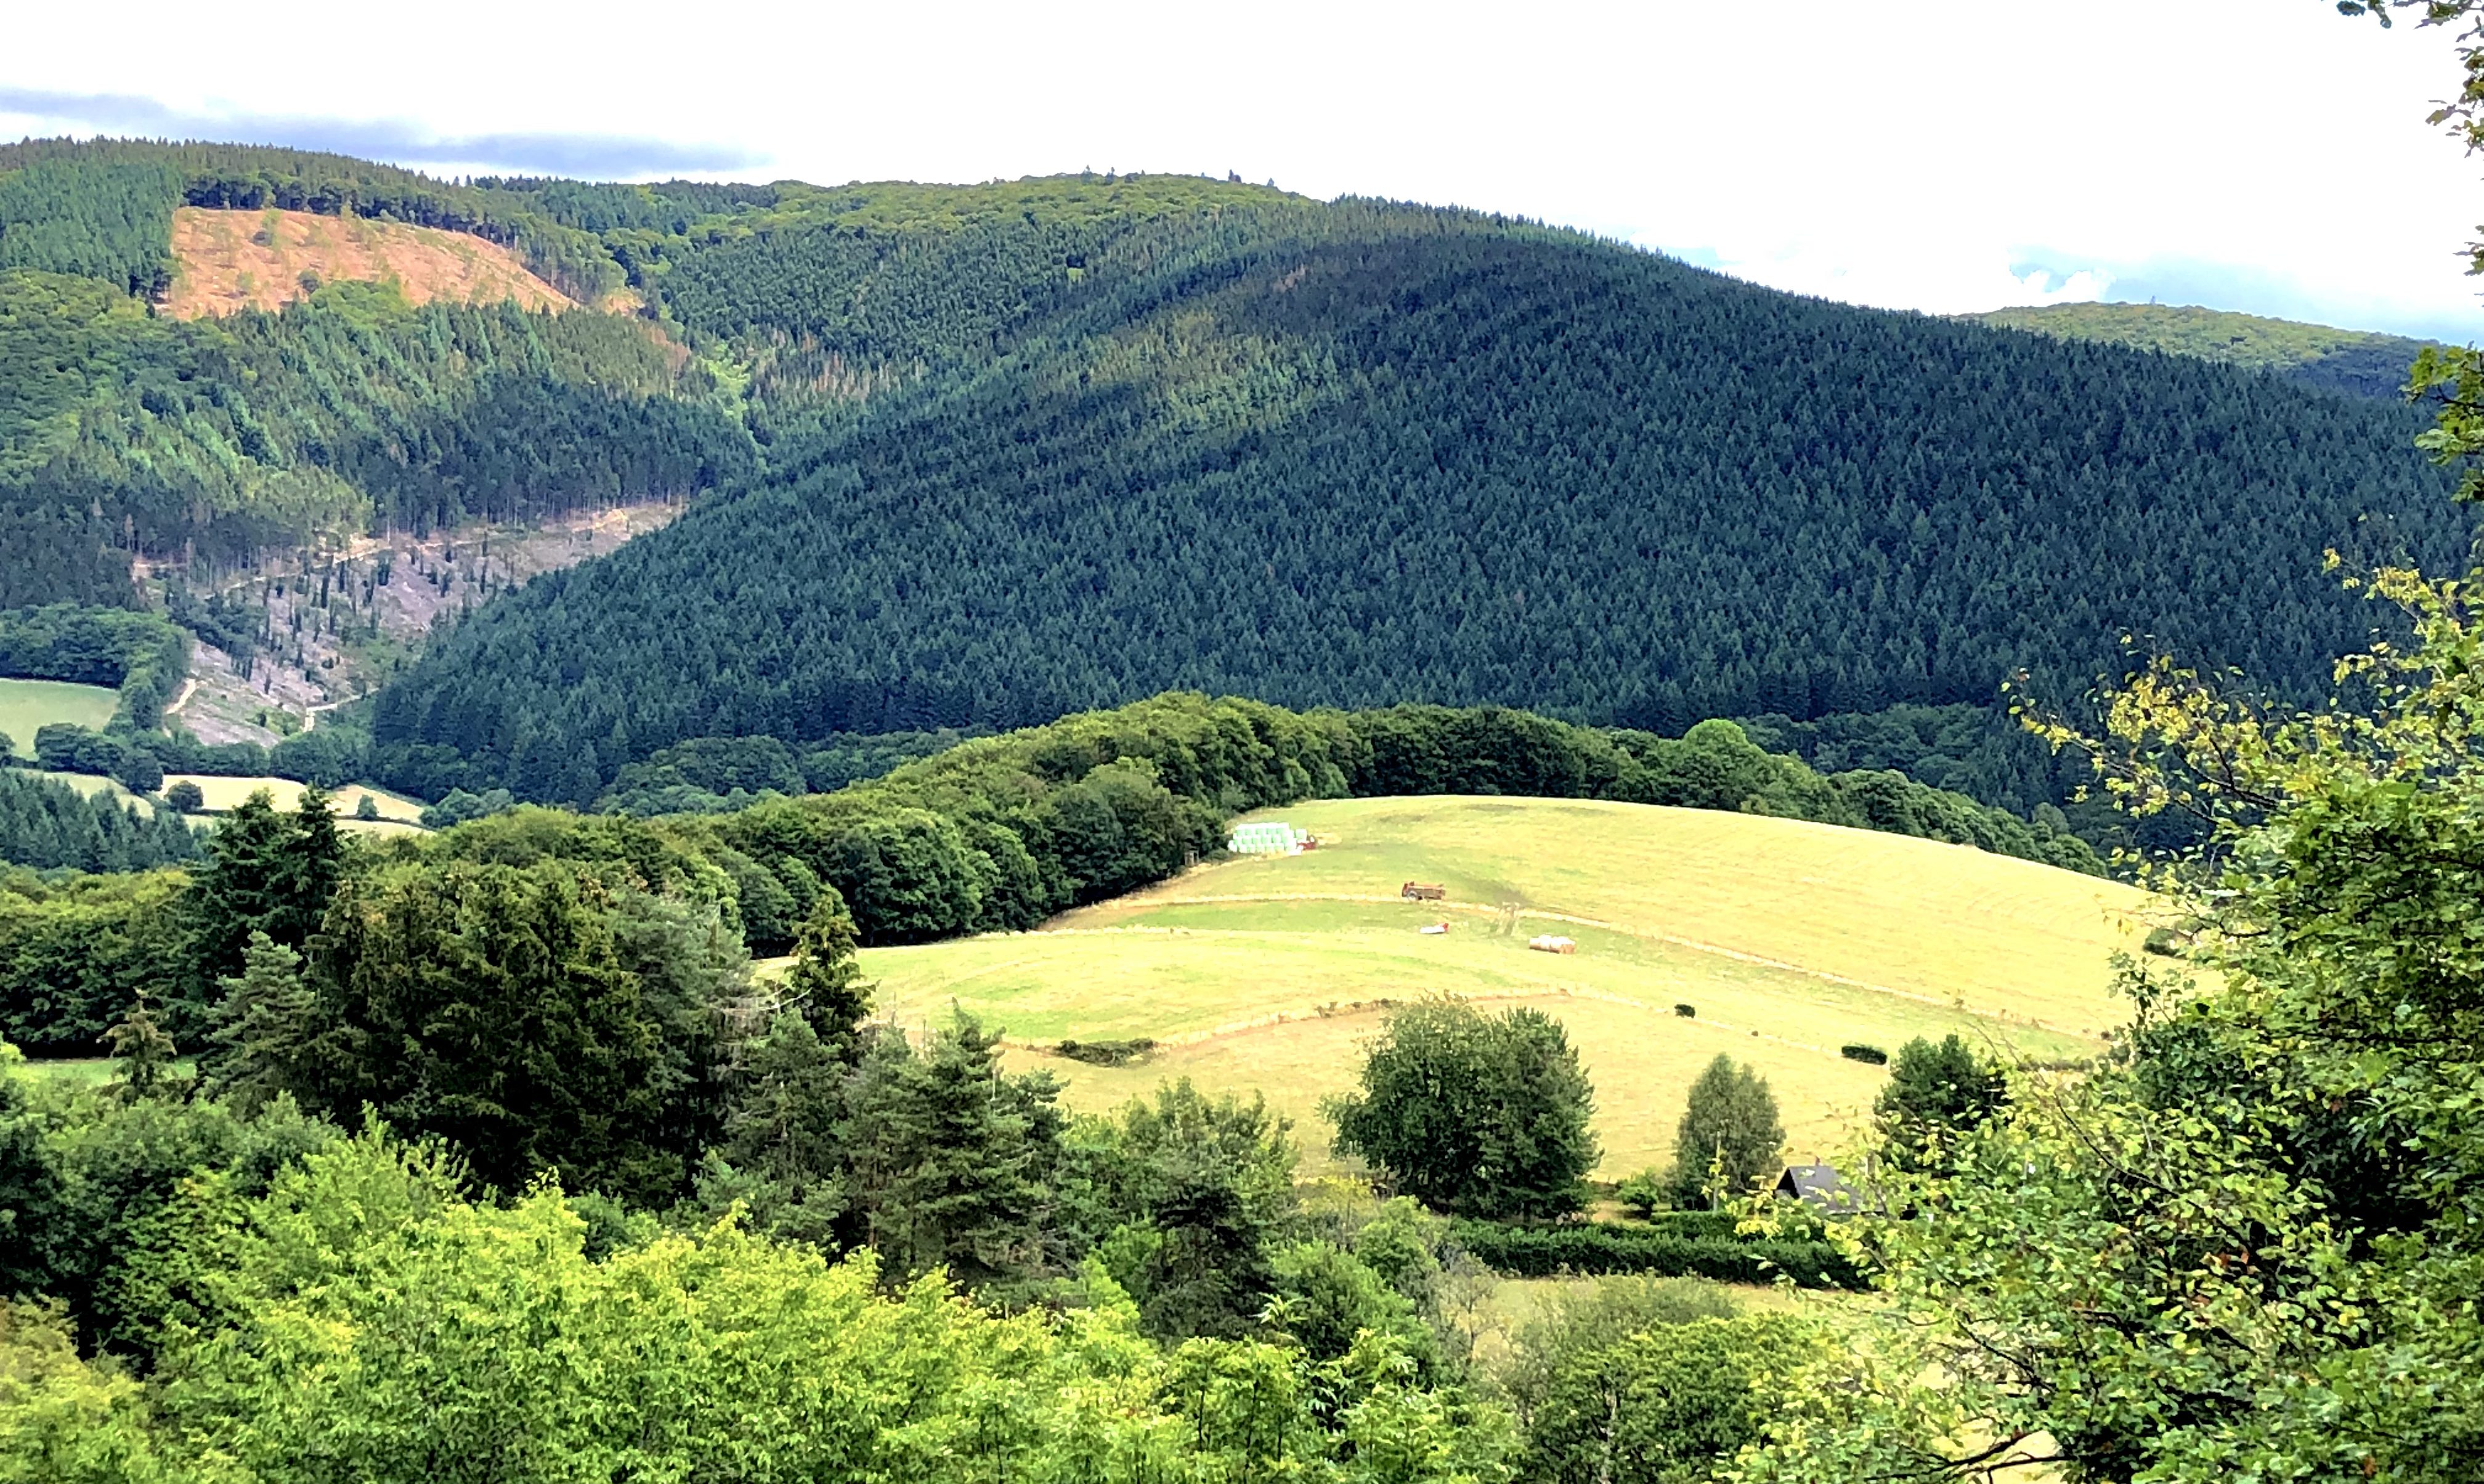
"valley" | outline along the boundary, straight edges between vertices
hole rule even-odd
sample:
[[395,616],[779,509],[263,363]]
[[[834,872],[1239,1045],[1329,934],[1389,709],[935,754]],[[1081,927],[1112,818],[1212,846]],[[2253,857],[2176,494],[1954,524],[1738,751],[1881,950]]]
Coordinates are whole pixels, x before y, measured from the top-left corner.
[[[0,724],[17,752],[0,771],[0,1483],[855,1479],[954,1484],[2466,1483],[2484,1475],[2478,1076],[2484,1056],[2484,623],[2476,610],[2484,352],[2193,307],[2079,302],[1938,315],[1780,291],[1606,235],[1487,210],[1112,168],[969,184],[681,178],[765,157],[648,139],[482,134],[485,108],[436,148],[629,158],[634,180],[419,170],[310,148],[81,135],[0,144]],[[2484,29],[2450,124],[2484,138]],[[2007,265],[2011,298],[2057,298],[2050,273]],[[1975,75],[2043,81],[2032,54]]]

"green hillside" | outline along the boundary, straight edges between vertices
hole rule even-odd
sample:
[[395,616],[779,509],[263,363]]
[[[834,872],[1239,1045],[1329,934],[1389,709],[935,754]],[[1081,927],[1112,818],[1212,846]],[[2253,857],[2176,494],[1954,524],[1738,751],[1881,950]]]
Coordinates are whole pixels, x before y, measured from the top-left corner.
[[[1075,1101],[1109,1106],[1169,1075],[1265,1094],[1318,1140],[1317,1099],[1351,1083],[1357,1043],[1376,1030],[1381,1003],[1438,991],[1536,1005],[1569,1024],[1596,1083],[1608,1176],[1661,1162],[1690,1079],[1719,1049],[1755,1064],[1773,1079],[1797,1149],[1830,1151],[1880,1084],[1881,1070],[1840,1056],[1839,1047],[1958,1034],[2042,1060],[2087,1059],[2128,1012],[2109,990],[2111,954],[2135,950],[2146,897],[2126,886],[1957,847],[1794,821],[1609,802],[1438,797],[1305,802],[1264,814],[1318,835],[1320,847],[1300,856],[1237,860],[1056,919],[1038,931],[865,951],[878,1012],[913,1026],[941,1020],[953,1002],[1007,1030],[1021,1057],[1067,1078]],[[1098,1067],[1040,1051],[1054,1042],[1144,1039],[1163,1046],[1127,1067]],[[1445,884],[1444,904],[1398,901],[1407,879]],[[1539,932],[1573,937],[1575,956],[1528,951]],[[1416,931],[1445,919],[1446,934]]]
[[[549,579],[481,613],[381,698],[375,720],[394,783],[418,793],[490,785],[585,800],[526,761],[597,755],[602,773],[696,736],[768,733],[798,744],[828,734],[1018,723],[1178,686],[1308,704],[1503,701],[1619,724],[1677,728],[1705,715],[1865,713],[1898,702],[1988,702],[2013,668],[2073,689],[2119,661],[2124,627],[2308,691],[2375,620],[2318,569],[2322,548],[2445,559],[2466,542],[2443,477],[2407,455],[2418,413],[2323,396],[2222,366],[1796,299],[1580,236],[1462,213],[1349,201],[1323,206],[1220,186],[1174,210],[1148,197],[1132,217],[1021,214],[847,230],[830,222],[678,239],[656,285],[688,326],[736,337],[774,324],[813,412],[780,398],[768,477],[591,567]],[[1097,179],[1049,187],[1064,202],[1136,188]]]
[[2302,385],[2381,398],[2398,396],[2422,341],[2393,335],[2353,331],[2196,307],[2106,303],[2087,303],[2030,308],[2011,308],[1966,317],[1992,326],[2200,359],[2282,374]]

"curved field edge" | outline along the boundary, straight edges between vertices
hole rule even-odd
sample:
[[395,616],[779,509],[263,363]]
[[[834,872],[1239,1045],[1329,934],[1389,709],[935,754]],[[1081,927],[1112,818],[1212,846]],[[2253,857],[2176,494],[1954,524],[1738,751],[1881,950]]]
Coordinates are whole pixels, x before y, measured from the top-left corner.
[[[1851,1042],[1893,1050],[1912,1037],[1959,1034],[1999,1053],[2057,1062],[2093,1056],[2124,1011],[2111,989],[2113,954],[2136,948],[2148,899],[2130,887],[1933,842],[1757,817],[1601,802],[1436,797],[1311,802],[1250,817],[1283,820],[1323,838],[1309,853],[1205,865],[1158,887],[1066,915],[1038,931],[864,952],[881,1016],[916,1028],[961,1008],[1006,1029],[1018,1065],[1044,1065],[1065,1077],[1072,1106],[1105,1107],[1176,1075],[1212,1089],[1258,1090],[1291,1119],[1315,1157],[1326,1143],[1317,1101],[1344,1089],[1387,1005],[1436,992],[1545,1010],[1567,1025],[1596,1084],[1607,1177],[1662,1160],[1690,1077],[1721,1050],[1768,1075],[1784,1106],[1792,1153],[1829,1156],[1877,1091],[1884,1071],[1840,1054]],[[1104,1068],[1051,1054],[1061,1039],[1158,1041],[1142,1061]],[[1393,895],[1408,878],[1445,885],[1447,901],[1414,903]],[[1526,939],[1550,931],[1574,939],[1575,955],[1530,952]]]

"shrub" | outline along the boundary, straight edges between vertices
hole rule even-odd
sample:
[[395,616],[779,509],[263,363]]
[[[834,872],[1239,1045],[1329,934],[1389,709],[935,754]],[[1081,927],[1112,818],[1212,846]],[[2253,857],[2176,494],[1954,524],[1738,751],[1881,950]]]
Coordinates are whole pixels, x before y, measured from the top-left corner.
[[1692,1004],[1677,1003],[1673,1008],[1675,1014],[1679,1017],[1691,1018],[1696,1016],[1696,1008]]
[[1841,1056],[1849,1060],[1875,1066],[1885,1066],[1889,1059],[1888,1054],[1880,1048],[1863,1043],[1850,1043],[1840,1047]]
[[1149,1037],[1121,1040],[1080,1041],[1066,1039],[1054,1047],[1056,1054],[1074,1061],[1102,1066],[1121,1066],[1141,1059],[1156,1048],[1157,1041]]
[[[1468,1220],[1454,1224],[1453,1238],[1477,1260],[1507,1277],[1540,1278],[1570,1274],[1645,1274],[1668,1277],[1699,1277],[1737,1283],[1769,1283],[1782,1272],[1799,1287],[1862,1289],[1865,1280],[1840,1249],[1822,1239],[1695,1234],[1697,1227],[1680,1230],[1587,1224],[1531,1227]],[[1732,1213],[1686,1213],[1714,1216]]]
[[184,779],[173,783],[165,794],[166,801],[171,807],[183,814],[194,814],[204,808],[203,789],[194,781]]

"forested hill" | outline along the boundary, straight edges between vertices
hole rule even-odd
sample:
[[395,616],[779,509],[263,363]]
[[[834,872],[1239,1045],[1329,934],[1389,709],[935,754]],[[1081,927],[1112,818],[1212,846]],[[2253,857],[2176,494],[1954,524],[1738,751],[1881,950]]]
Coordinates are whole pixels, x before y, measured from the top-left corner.
[[1600,722],[1670,729],[1704,715],[1869,711],[1897,701],[1987,702],[2013,668],[2072,687],[2120,662],[2124,629],[2308,693],[2377,620],[2320,571],[2322,550],[2442,562],[2463,550],[2468,522],[2410,445],[2419,415],[2205,363],[1793,298],[1583,237],[1453,211],[1224,194],[1095,229],[1061,205],[1130,185],[1065,181],[1046,206],[859,229],[827,215],[672,241],[654,283],[691,330],[781,350],[770,473],[604,561],[546,580],[480,612],[379,699],[376,731],[393,782],[424,793],[463,784],[582,801],[621,766],[683,738],[1011,725],[1180,686],[1305,705],[1505,701]]
[[202,588],[272,550],[331,545],[373,527],[419,531],[474,519],[524,520],[627,499],[688,497],[742,474],[755,452],[733,398],[712,367],[651,323],[615,314],[526,312],[511,303],[409,305],[395,283],[290,283],[309,298],[283,310],[180,322],[157,311],[176,277],[174,220],[182,209],[241,216],[227,234],[292,230],[277,213],[368,219],[338,238],[428,228],[501,243],[545,280],[592,304],[621,288],[627,274],[596,234],[561,222],[527,195],[457,185],[338,156],[233,146],[48,141],[0,147],[0,604],[137,604],[132,561],[183,569]]
[[2355,331],[2194,307],[2109,303],[2090,303],[2001,310],[1971,317],[1987,325],[2203,359],[2279,374],[2304,385],[2354,394],[2386,398],[2398,396],[2422,341],[2382,333]]

